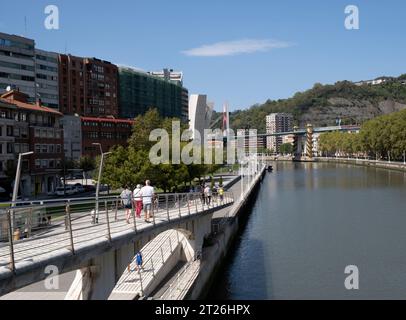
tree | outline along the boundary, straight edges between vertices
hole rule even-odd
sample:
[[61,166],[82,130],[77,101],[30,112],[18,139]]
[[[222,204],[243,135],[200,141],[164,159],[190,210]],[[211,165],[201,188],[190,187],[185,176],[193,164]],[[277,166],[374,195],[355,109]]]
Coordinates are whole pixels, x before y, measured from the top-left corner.
[[290,143],[285,143],[280,146],[280,153],[285,154],[283,155],[292,154],[293,152],[293,145]]
[[83,170],[85,172],[91,171],[95,169],[96,167],[96,163],[94,159],[88,156],[83,156],[85,157],[81,157],[79,161],[79,168]]
[[[152,164],[149,158],[149,150],[157,143],[153,141],[148,141],[151,131],[159,128],[164,129],[168,132],[170,140],[169,143],[170,153],[172,153],[172,121],[179,119],[171,118],[161,118],[157,110],[153,109],[148,111],[145,115],[138,116],[135,120],[132,135],[129,140],[128,147],[116,146],[110,151],[112,152],[106,159],[101,183],[107,184],[115,188],[119,188],[125,185],[133,187],[140,183],[144,183],[146,179],[151,180],[153,185],[166,191],[177,191],[181,186],[185,186],[187,182],[191,183],[196,178],[200,178],[205,175],[214,173],[220,166],[215,164],[210,165],[196,164],[187,165],[183,164],[162,164],[156,165]],[[204,152],[204,148],[201,153],[203,158]],[[181,143],[181,148],[186,144]],[[100,163],[99,159],[96,163]]]

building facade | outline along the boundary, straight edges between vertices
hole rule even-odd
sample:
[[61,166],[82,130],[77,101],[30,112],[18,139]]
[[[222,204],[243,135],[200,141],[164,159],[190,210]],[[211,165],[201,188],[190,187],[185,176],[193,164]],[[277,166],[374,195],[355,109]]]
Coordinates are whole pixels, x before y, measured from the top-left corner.
[[189,129],[192,130],[192,139],[196,138],[195,132],[198,131],[203,142],[204,130],[210,128],[211,119],[214,105],[207,102],[207,95],[191,94],[189,101]]
[[181,83],[176,81],[168,80],[164,77],[158,76],[128,67],[119,67],[119,92],[120,118],[132,119],[139,115],[143,114],[152,108],[156,108],[162,117],[176,117],[181,119],[184,112],[186,98],[184,89]]
[[7,160],[6,166],[15,167],[18,154],[32,151],[35,153],[23,159],[22,166],[21,189],[23,195],[28,196],[44,194],[54,191],[59,184],[59,179],[63,158],[64,160],[63,145],[63,132],[60,121],[62,114],[55,110],[41,105],[29,103],[29,96],[16,90],[13,90],[2,95],[0,99],[1,107],[0,113],[2,125],[2,132],[6,128],[6,136],[5,140],[6,148],[6,159],[3,158],[3,177],[5,172],[4,161]]
[[94,58],[85,58],[68,55],[60,54],[58,59],[59,73],[59,97],[60,111],[65,114],[72,115],[76,114],[81,116],[96,117],[105,117],[109,116],[118,117],[119,113],[118,102],[118,89],[117,66],[107,61]]
[[[286,113],[274,113],[266,116],[266,128],[267,134],[280,133],[289,132],[293,131],[293,115]],[[271,150],[276,153],[280,153],[280,147],[283,143],[283,137],[269,136],[271,137],[267,137],[267,149]]]
[[0,33],[0,94],[4,94],[9,86],[13,89],[17,88],[22,92],[26,93],[30,102],[34,102],[36,100],[35,69],[35,44],[34,40],[29,39],[19,36]]
[[64,115],[61,121],[64,133],[64,154],[66,160],[75,161],[79,161],[82,156],[82,122],[80,116],[68,115]]
[[182,86],[182,109],[181,118],[182,122],[183,122],[187,123],[189,118],[188,113],[189,97],[189,93],[187,88],[183,87],[183,72],[177,71],[172,70],[174,69],[168,69],[166,68],[161,71],[157,71],[147,72],[150,74],[154,76],[158,77],[167,81],[170,81]]
[[58,54],[38,49],[35,49],[36,85],[37,99],[41,99],[41,104],[50,108],[59,109],[59,103],[58,62]]
[[80,117],[81,124],[82,142],[82,156],[89,156],[93,158],[100,155],[100,147],[92,143],[100,143],[102,147],[103,152],[109,151],[113,146],[118,145],[126,146],[132,132],[132,128],[134,121],[130,120],[87,117]]

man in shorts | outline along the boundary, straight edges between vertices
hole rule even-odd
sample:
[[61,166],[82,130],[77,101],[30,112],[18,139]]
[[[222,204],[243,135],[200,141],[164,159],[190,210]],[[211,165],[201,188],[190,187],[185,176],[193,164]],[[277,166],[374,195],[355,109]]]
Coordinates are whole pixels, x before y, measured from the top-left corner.
[[143,202],[143,206],[145,215],[145,222],[150,223],[151,223],[150,219],[152,210],[152,206],[154,194],[154,188],[149,184],[151,184],[149,180],[147,180],[144,187],[142,187],[141,191],[140,191]]

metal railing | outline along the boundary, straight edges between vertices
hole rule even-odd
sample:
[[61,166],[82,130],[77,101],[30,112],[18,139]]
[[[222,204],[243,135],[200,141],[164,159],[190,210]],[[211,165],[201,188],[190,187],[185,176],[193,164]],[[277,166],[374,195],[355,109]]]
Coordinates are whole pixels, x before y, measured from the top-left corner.
[[[136,218],[136,199],[132,198],[126,210],[123,200],[118,196],[100,197],[98,203],[99,210],[95,213],[96,203],[95,198],[54,199],[50,200],[26,202],[9,202],[0,204],[0,269],[5,266],[15,271],[17,262],[48,254],[58,250],[68,249],[75,255],[75,250],[97,240],[111,241],[117,235],[132,232],[136,233],[139,229],[167,222],[198,213],[220,206],[233,203],[234,199],[232,192],[225,192],[222,201],[213,198],[210,203],[199,193],[183,193],[157,194],[152,198],[144,196],[143,201],[151,199],[151,216],[149,222],[144,221],[144,212],[141,212],[141,218]],[[130,219],[127,221],[126,214],[127,209]],[[98,218],[98,222],[94,223],[95,214]]]

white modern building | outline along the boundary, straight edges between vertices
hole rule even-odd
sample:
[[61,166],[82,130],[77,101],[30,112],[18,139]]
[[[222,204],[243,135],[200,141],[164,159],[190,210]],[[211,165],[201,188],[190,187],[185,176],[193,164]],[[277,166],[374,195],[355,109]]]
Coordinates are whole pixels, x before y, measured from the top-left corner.
[[[280,133],[289,132],[293,131],[293,115],[286,113],[274,113],[266,116],[266,128],[267,134]],[[267,137],[267,149],[271,150],[274,152],[279,153],[280,147],[283,143],[283,137],[269,136],[271,137]]]
[[203,140],[203,138],[205,129],[209,129],[211,121],[214,104],[207,102],[207,95],[193,94],[189,98],[189,129],[193,131],[192,139],[195,139],[195,130],[199,132]]
[[37,98],[41,99],[42,105],[49,107],[59,109],[59,98],[58,75],[58,55],[59,54],[42,50],[37,49],[35,50],[36,72],[36,80]]
[[28,95],[31,102],[34,102],[36,98],[35,73],[35,42],[33,40],[19,36],[2,33],[0,33],[0,94],[6,93],[7,87],[16,88]]

